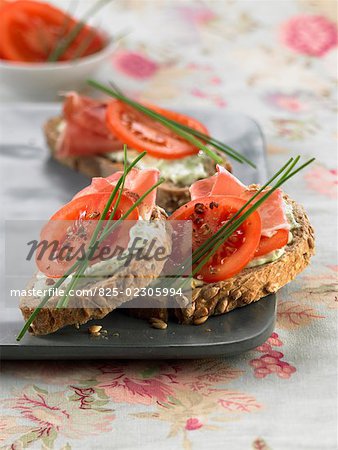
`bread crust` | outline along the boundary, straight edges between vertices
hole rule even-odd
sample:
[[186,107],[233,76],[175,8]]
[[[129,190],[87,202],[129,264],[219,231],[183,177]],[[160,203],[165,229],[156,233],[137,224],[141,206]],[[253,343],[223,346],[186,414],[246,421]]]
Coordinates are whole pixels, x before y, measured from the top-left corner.
[[[62,120],[62,117],[54,117],[47,121],[44,127],[44,131],[47,143],[54,158],[61,163],[89,177],[106,177],[117,171],[123,170],[123,164],[111,161],[103,155],[95,155],[88,157],[84,156],[78,157],[74,157],[58,158],[55,151],[57,142],[59,135],[58,127]],[[190,196],[189,187],[180,187],[169,181],[167,181],[158,187],[157,192],[157,204],[168,212],[171,213],[180,206],[190,201]],[[207,164],[207,168],[208,175],[213,175],[215,171],[215,163],[211,160]],[[224,157],[224,167],[231,172],[232,169],[230,164]]]
[[285,200],[292,205],[294,216],[300,227],[292,230],[293,241],[286,246],[285,252],[277,261],[254,267],[245,269],[232,278],[220,282],[207,284],[194,288],[192,292],[192,305],[185,309],[176,309],[175,313],[179,322],[183,324],[198,324],[203,323],[212,315],[224,314],[236,308],[245,306],[277,291],[292,280],[308,266],[310,259],[315,254],[315,244],[314,231],[311,225],[303,207],[285,195]]

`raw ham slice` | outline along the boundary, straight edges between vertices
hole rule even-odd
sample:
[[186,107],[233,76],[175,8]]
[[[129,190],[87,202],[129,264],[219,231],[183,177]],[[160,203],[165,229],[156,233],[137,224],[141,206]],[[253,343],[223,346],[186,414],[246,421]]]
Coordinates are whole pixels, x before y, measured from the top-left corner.
[[[125,188],[126,193],[135,199],[139,198],[141,196],[157,182],[159,178],[159,171],[156,169],[144,169],[141,171],[137,169],[132,169],[126,177]],[[92,179],[91,185],[85,188],[75,195],[73,199],[75,199],[83,196],[101,192],[111,192],[116,185],[117,182],[124,173],[120,171],[106,178],[97,177]],[[149,220],[156,200],[156,190],[153,190],[145,199],[139,207],[139,211],[142,218]]]
[[85,156],[109,152],[122,149],[122,143],[110,132],[106,126],[106,115],[107,103],[82,96],[73,91],[67,94],[63,109],[64,127],[59,137],[56,147],[57,157]]
[[[240,197],[248,201],[258,191],[255,189],[251,189],[243,184],[235,177],[223,167],[217,165],[217,173],[208,179],[196,181],[191,187],[190,190],[192,200],[211,195],[232,195]],[[290,225],[287,219],[285,211],[285,206],[283,200],[283,192],[278,188],[258,209],[262,222],[262,236],[270,237],[275,234],[277,230],[282,229],[290,230]],[[255,202],[265,194],[263,192]]]
[[217,173],[214,175],[206,179],[196,181],[190,188],[191,199],[193,200],[199,198],[210,195],[233,195],[240,196],[246,188],[246,186],[240,182],[240,181],[224,168],[217,164]]

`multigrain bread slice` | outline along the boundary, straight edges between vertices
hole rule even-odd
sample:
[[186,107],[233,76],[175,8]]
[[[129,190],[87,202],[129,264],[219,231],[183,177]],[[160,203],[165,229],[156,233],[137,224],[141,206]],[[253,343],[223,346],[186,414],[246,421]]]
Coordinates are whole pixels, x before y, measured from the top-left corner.
[[277,291],[292,280],[308,266],[311,258],[315,252],[315,246],[314,231],[303,207],[285,195],[285,201],[292,205],[294,215],[299,227],[292,230],[293,239],[291,243],[286,246],[285,252],[280,258],[273,262],[250,268],[245,269],[235,276],[222,282],[205,284],[194,288],[192,292],[192,305],[188,308],[175,310],[175,314],[179,322],[183,324],[202,324],[211,316],[227,313],[236,308],[243,307]]
[[[118,277],[108,277],[100,281],[93,282],[88,286],[93,294],[71,297],[67,308],[60,309],[56,309],[56,305],[60,297],[55,296],[50,299],[47,304],[39,313],[30,328],[30,332],[35,335],[44,335],[52,333],[68,325],[73,325],[77,326],[85,323],[93,319],[101,319],[118,307],[131,299],[127,294],[127,288],[133,289],[146,287],[150,282],[159,276],[163,268],[164,262],[158,261],[155,264],[153,259],[139,261],[132,259],[128,267],[120,269]],[[32,313],[42,300],[39,298],[23,297],[20,302],[20,308],[25,321],[30,317]],[[163,233],[163,239],[158,239],[157,244],[165,249],[165,254],[169,255],[171,250],[171,241],[169,233]],[[166,216],[161,208],[155,207],[152,216],[152,220],[165,220]],[[31,281],[26,290],[32,289],[37,278],[36,275]],[[109,293],[115,289],[120,293],[117,297],[112,297]],[[106,294],[102,295],[102,288]]]
[[[56,144],[60,134],[59,126],[62,121],[62,117],[54,117],[47,121],[44,127],[44,131],[47,143],[51,151],[52,156],[58,161],[64,165],[69,167],[89,177],[107,177],[117,171],[123,170],[123,164],[119,162],[114,162],[102,155],[97,155],[89,156],[59,158],[56,154]],[[158,187],[157,192],[157,205],[163,208],[168,212],[172,212],[176,209],[190,200],[189,186],[178,186],[168,180]],[[204,164],[208,176],[215,174],[215,163],[211,159],[207,159]],[[227,170],[231,172],[232,168],[229,162],[224,156],[223,165]]]
[[128,312],[142,319],[147,319],[151,322],[154,317],[167,322],[169,316],[175,319],[182,324],[191,324],[200,325],[206,322],[210,316],[223,314],[257,301],[277,291],[291,281],[309,265],[311,257],[315,254],[315,246],[314,231],[311,225],[303,207],[285,195],[284,200],[292,206],[294,216],[299,226],[292,230],[293,239],[291,243],[286,246],[285,252],[280,258],[273,262],[250,268],[245,269],[235,276],[225,281],[214,283],[196,283],[192,291],[191,304],[186,308],[177,308],[173,311],[164,308],[154,309],[134,310]]

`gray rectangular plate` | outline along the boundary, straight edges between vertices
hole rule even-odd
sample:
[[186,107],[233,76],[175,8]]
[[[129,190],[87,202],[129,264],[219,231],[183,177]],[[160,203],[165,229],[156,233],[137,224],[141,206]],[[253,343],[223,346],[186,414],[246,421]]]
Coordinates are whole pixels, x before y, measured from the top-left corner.
[[[90,337],[87,331],[88,323],[77,330],[73,327],[67,327],[52,335],[44,337],[35,337],[28,335],[19,343],[14,339],[24,323],[18,308],[5,308],[2,288],[0,323],[0,359],[98,359],[201,358],[232,355],[246,351],[263,343],[273,331],[276,314],[276,296],[269,296],[261,301],[218,317],[212,317],[202,326],[183,326],[172,322],[166,330],[154,330],[144,321],[129,317],[121,311],[116,311],[99,322],[108,332],[106,337]],[[3,215],[0,230],[2,247],[4,239],[4,219],[17,219],[19,211],[21,219],[45,219],[88,183],[87,178],[64,167],[49,159],[41,128],[46,119],[59,113],[60,106],[55,104],[17,104],[0,107],[1,138],[0,147],[0,164],[2,187],[0,197]],[[212,134],[240,151],[254,162],[258,168],[257,172],[246,165],[234,164],[234,171],[246,184],[264,182],[267,175],[264,140],[260,128],[252,119],[239,113],[210,110],[190,111],[181,111],[200,119],[208,127]],[[1,267],[1,285],[3,281],[5,268]]]

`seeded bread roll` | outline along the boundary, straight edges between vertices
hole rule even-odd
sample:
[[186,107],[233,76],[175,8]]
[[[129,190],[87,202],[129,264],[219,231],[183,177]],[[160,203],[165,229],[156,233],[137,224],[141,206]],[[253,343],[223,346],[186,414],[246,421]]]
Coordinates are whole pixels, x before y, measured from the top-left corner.
[[[119,162],[114,162],[102,155],[74,157],[58,158],[55,152],[57,142],[59,135],[59,125],[62,121],[62,117],[56,117],[51,119],[45,124],[44,129],[46,140],[49,147],[54,158],[61,163],[89,177],[106,177],[117,171],[123,170],[123,164]],[[190,200],[189,186],[181,187],[168,180],[158,187],[157,192],[157,204],[168,212],[172,212],[180,206],[186,203]],[[208,158],[205,163],[205,168],[208,176],[215,174],[215,162]],[[231,172],[232,169],[230,164],[224,156],[223,166]]]

